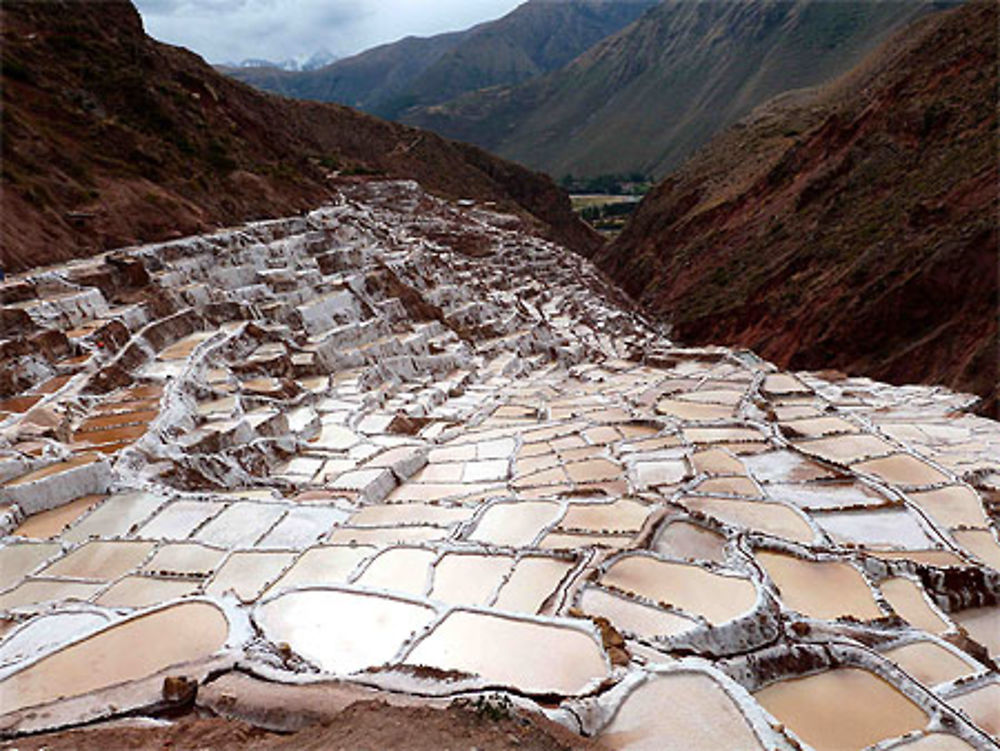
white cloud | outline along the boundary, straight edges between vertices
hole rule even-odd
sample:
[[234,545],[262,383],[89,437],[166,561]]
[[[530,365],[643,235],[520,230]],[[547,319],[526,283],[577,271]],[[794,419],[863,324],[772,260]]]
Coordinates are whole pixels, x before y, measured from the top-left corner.
[[523,0],[135,0],[149,34],[160,40],[192,49],[211,62],[239,61],[247,58],[282,59],[308,56],[314,52],[327,49],[343,57],[409,35],[425,36],[468,27],[476,23],[499,17],[517,6]]

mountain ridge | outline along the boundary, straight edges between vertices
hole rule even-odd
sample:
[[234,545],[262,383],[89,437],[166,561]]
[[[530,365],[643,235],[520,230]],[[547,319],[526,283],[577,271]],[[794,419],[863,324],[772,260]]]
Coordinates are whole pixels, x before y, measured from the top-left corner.
[[693,342],[716,341],[749,347],[786,367],[855,371],[893,382],[920,380],[974,392],[983,398],[985,412],[997,414],[1000,377],[997,349],[997,214],[996,5],[976,2],[922,19],[903,30],[856,69],[828,86],[775,99],[719,136],[648,194],[621,236],[597,255],[599,265],[650,310],[668,316],[679,339]]
[[768,99],[784,91],[816,85],[848,69],[894,29],[936,6],[932,4],[891,1],[827,3],[822,0],[762,0],[754,3],[666,0],[644,14],[633,24],[608,37],[560,69],[518,85],[470,93],[437,106],[408,109],[399,119],[479,146],[557,177],[636,172],[662,177],[714,134]]
[[339,105],[291,101],[259,92],[225,77],[191,52],[157,42],[146,36],[137,10],[125,0],[97,4],[12,2],[3,3],[3,264],[7,271],[93,253],[109,248],[203,231],[224,224],[306,210],[337,195],[337,180],[362,180],[367,175],[413,178],[443,197],[485,200],[517,211],[538,230],[585,253],[594,250],[600,239],[573,216],[568,199],[550,180],[468,146],[408,126],[385,122]]
[[634,20],[657,0],[529,0],[500,18],[475,25],[465,30],[424,37],[409,37],[379,46],[307,73],[272,70],[246,70],[226,68],[224,72],[241,81],[269,91],[291,97],[337,102],[357,107],[377,116],[394,119],[410,107],[437,104],[469,91],[496,85],[518,83],[566,64],[595,43]]

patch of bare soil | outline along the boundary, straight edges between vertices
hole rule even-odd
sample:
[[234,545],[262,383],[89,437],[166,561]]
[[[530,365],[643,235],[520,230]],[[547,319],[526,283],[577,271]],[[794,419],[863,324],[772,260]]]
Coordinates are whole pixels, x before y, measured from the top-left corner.
[[21,751],[76,751],[80,749],[158,749],[232,751],[238,749],[298,751],[379,751],[391,749],[410,749],[414,751],[468,751],[472,749],[504,751],[562,751],[571,749],[598,750],[601,746],[541,717],[522,715],[495,701],[456,702],[444,709],[425,707],[398,707],[379,701],[356,702],[326,722],[289,734],[272,733],[238,721],[214,717],[187,716],[168,725],[145,726],[135,723],[105,723],[84,728],[33,736],[6,743],[0,748]]

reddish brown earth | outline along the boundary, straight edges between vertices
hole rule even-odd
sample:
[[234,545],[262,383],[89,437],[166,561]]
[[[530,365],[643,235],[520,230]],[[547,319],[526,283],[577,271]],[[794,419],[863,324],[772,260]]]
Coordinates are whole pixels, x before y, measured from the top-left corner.
[[486,751],[567,751],[574,749],[599,751],[602,747],[548,721],[519,715],[497,716],[474,707],[453,705],[445,709],[418,707],[397,707],[378,702],[369,701],[354,703],[329,721],[289,734],[269,733],[241,722],[214,717],[189,716],[167,726],[145,727],[117,723],[33,736],[4,744],[0,748],[25,751],[73,751],[84,748],[125,749],[158,749],[232,751],[247,749],[258,751],[379,751],[386,749],[407,749],[411,751],[467,751],[474,748]]
[[997,4],[974,2],[927,18],[906,29],[854,71],[823,89],[778,98],[723,134],[647,196],[621,237],[598,255],[598,263],[645,306],[669,319],[679,341],[744,345],[784,367],[811,369],[832,368],[895,382],[939,383],[982,395],[984,412],[1000,415],[998,361]]
[[471,147],[413,128],[385,122],[338,105],[298,102],[264,94],[222,76],[191,52],[154,41],[145,35],[139,15],[128,0],[85,2],[11,0],[0,7],[2,35],[2,250],[0,261],[9,272],[128,244],[196,233],[250,219],[286,215],[317,206],[335,193],[338,179],[360,179],[372,174],[417,179],[427,190],[449,198],[473,198],[516,211],[551,237],[584,253],[595,249],[600,239],[573,215],[567,197],[549,179]]

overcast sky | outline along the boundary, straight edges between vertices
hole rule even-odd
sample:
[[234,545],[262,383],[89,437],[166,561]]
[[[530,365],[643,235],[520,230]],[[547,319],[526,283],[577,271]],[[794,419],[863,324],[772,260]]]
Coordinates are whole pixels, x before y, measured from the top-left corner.
[[343,57],[409,35],[425,36],[452,30],[464,29],[479,22],[499,17],[520,4],[523,0],[135,0],[149,34],[160,40],[192,49],[212,63],[238,62],[252,57],[278,61],[289,58],[305,58],[322,49]]

